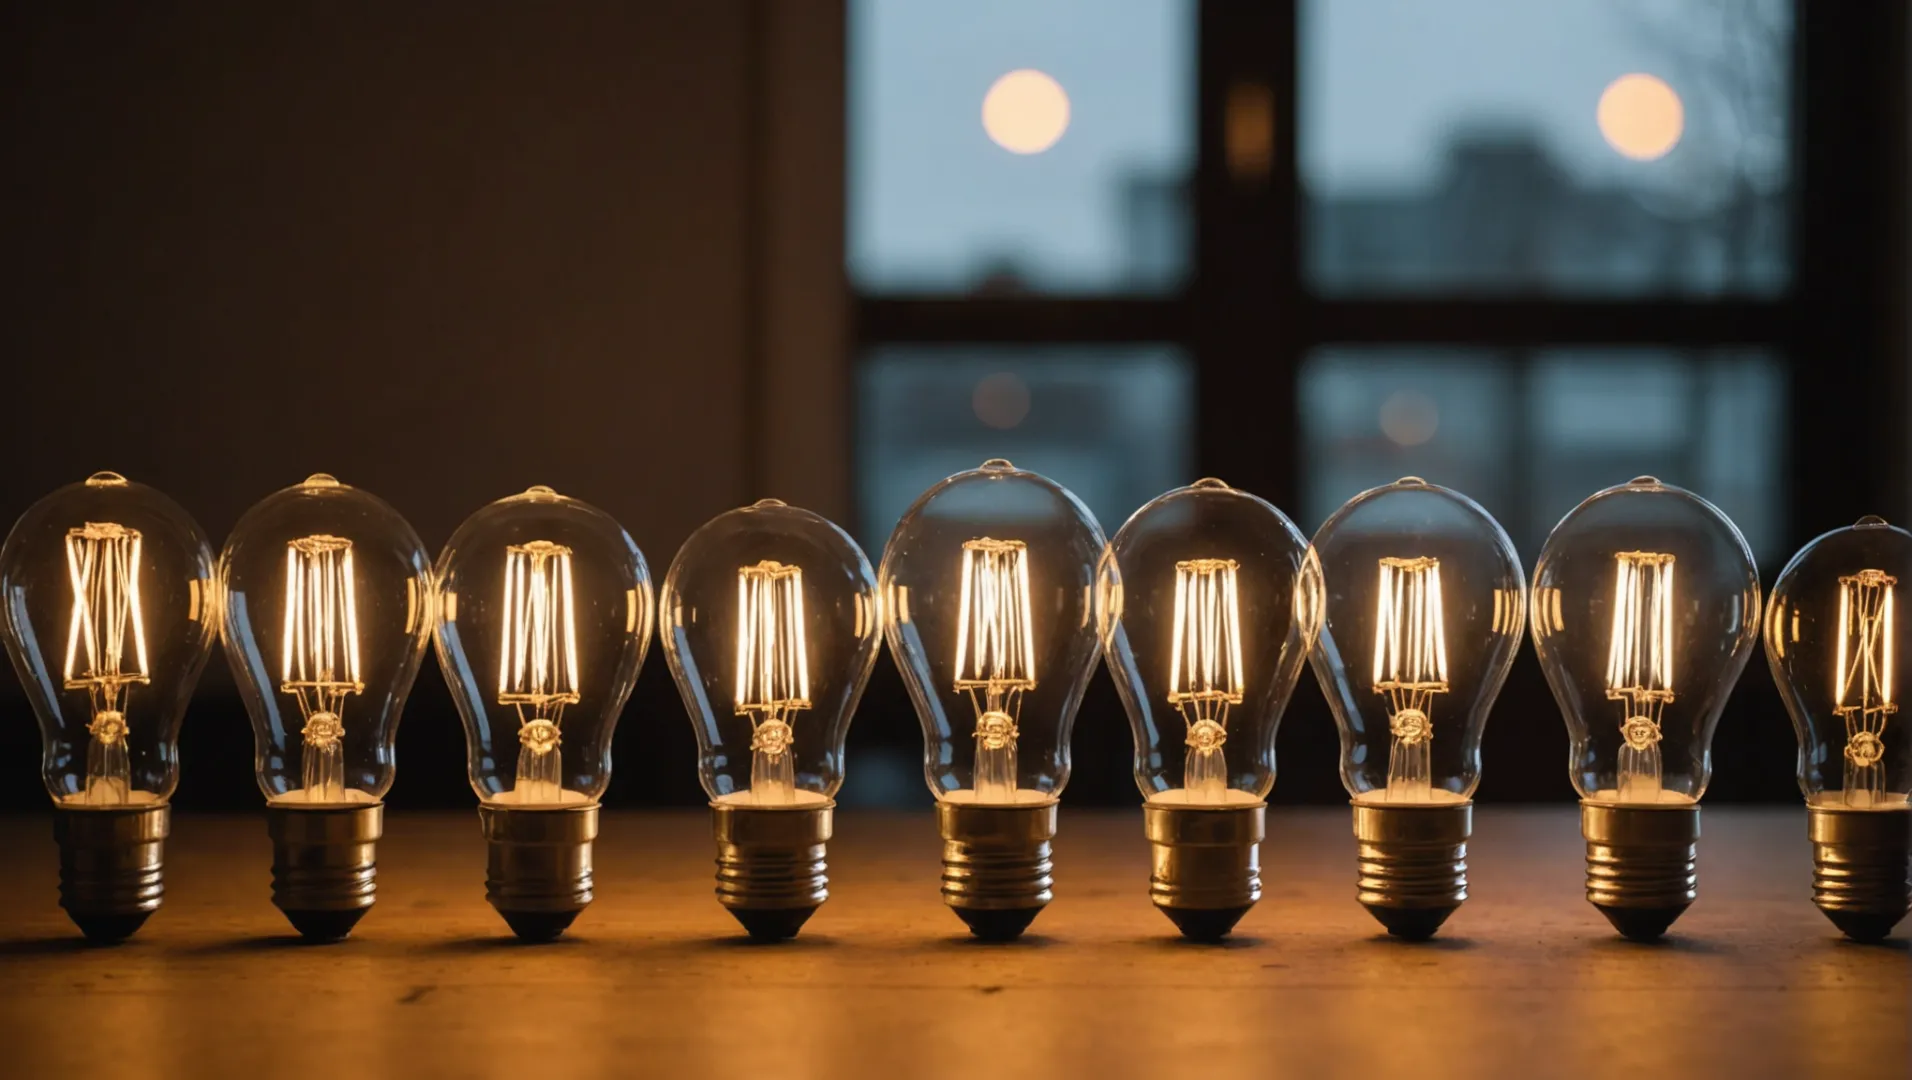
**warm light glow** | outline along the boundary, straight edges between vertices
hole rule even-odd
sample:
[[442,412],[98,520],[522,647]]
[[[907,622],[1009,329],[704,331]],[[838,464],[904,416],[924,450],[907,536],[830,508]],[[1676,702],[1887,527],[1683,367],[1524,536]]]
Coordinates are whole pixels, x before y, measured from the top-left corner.
[[1177,562],[1169,703],[1182,707],[1193,704],[1196,714],[1190,721],[1226,716],[1226,706],[1243,701],[1243,669],[1240,640],[1238,584],[1238,564],[1235,560],[1203,559]]
[[1655,160],[1670,152],[1682,137],[1684,123],[1684,110],[1680,97],[1666,82],[1650,74],[1632,73],[1614,80],[1601,95],[1597,109],[1598,126],[1609,144],[1623,156],[1640,161]]
[[983,125],[990,138],[1003,148],[1017,154],[1032,155],[1048,150],[1064,135],[1070,121],[1070,100],[1060,84],[1048,74],[1032,69],[1020,69],[1001,76],[988,90],[982,108]]
[[1036,686],[1029,574],[1026,543],[982,538],[963,543],[954,689],[969,692],[976,715],[975,793],[979,802],[1013,801],[1017,787],[1016,743],[1021,695]]
[[1880,570],[1870,569],[1838,578],[1840,590],[1834,693],[1835,714],[1843,717],[1846,731],[1844,801],[1848,806],[1869,807],[1884,793],[1883,735],[1888,716],[1897,711],[1892,687],[1896,579]]
[[[66,548],[74,603],[63,673],[67,689],[87,689],[95,695],[94,710],[117,710],[120,689],[127,684],[148,682],[148,669],[137,575],[142,543],[140,532],[112,523],[87,523],[84,527],[68,530]],[[131,667],[126,667],[128,640],[132,646]]]
[[984,690],[997,693],[1030,689],[1035,685],[1035,672],[1026,545],[1021,540],[1000,541],[986,538],[964,542],[963,548],[955,688],[959,690]]
[[767,560],[738,570],[739,597],[737,670],[735,711],[776,716],[794,710],[810,708],[804,617],[802,568]]
[[1661,722],[1665,705],[1675,699],[1673,684],[1673,627],[1675,555],[1634,551],[1616,553],[1616,577],[1607,676],[1607,699],[1623,702],[1621,733],[1624,741],[1617,758],[1617,785],[1620,799],[1631,802],[1657,802],[1660,796],[1662,771]]
[[580,699],[570,548],[544,541],[507,546],[498,702],[508,704],[531,707],[535,717],[559,721],[563,705],[576,703]]
[[1379,558],[1373,674],[1373,691],[1389,696],[1390,743],[1387,799],[1421,803],[1432,798],[1430,745],[1434,735],[1432,717],[1433,696],[1449,691],[1447,656],[1445,646],[1443,594],[1439,560],[1431,557]]
[[294,695],[304,718],[302,764],[303,789],[309,802],[333,802],[345,799],[342,745],[344,730],[340,713],[346,695],[362,692],[352,546],[350,539],[316,534],[288,542],[281,691]]

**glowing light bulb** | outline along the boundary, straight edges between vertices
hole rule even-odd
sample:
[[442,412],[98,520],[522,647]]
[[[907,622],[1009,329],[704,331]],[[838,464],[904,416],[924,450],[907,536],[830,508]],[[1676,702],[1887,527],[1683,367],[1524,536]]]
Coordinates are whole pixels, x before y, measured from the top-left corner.
[[1537,563],[1532,601],[1534,645],[1572,736],[1571,779],[1582,796],[1583,828],[1588,844],[1588,899],[1628,938],[1659,937],[1697,896],[1698,802],[1710,778],[1712,737],[1723,706],[1753,648],[1759,627],[1760,589],[1756,568],[1739,530],[1715,507],[1691,492],[1643,477],[1592,496],[1567,515],[1550,535]]
[[943,897],[978,937],[1011,938],[1020,934],[1051,898],[1051,850],[1058,798],[1069,777],[1068,732],[1100,650],[1093,612],[1097,562],[1106,546],[1100,527],[1078,499],[1055,482],[997,459],[937,483],[915,502],[890,535],[879,575],[886,637],[908,685],[924,731],[926,779],[936,797],[944,850]]
[[1135,743],[1135,776],[1145,798],[1144,824],[1153,852],[1151,900],[1189,938],[1212,941],[1226,935],[1260,896],[1259,844],[1265,833],[1265,798],[1275,782],[1275,732],[1321,625],[1321,579],[1307,540],[1278,508],[1213,478],[1168,492],[1138,510],[1112,539],[1099,573],[1097,616],[1109,665],[1130,720]]
[[1457,492],[1410,477],[1357,495],[1326,521],[1313,539],[1326,584],[1325,625],[1314,655],[1314,669],[1341,731],[1341,778],[1351,797],[1359,857],[1358,899],[1393,935],[1414,939],[1430,937],[1467,897],[1466,846],[1471,834],[1471,798],[1480,781],[1480,745],[1485,723],[1515,657],[1523,631],[1526,585],[1516,552],[1499,524],[1476,503]]
[[1791,560],[1773,586],[1765,622],[1765,653],[1793,720],[1799,743],[1798,778],[1808,806],[1808,826],[1815,853],[1814,900],[1847,936],[1867,942],[1887,936],[1912,903],[1912,804],[1912,735],[1899,715],[1898,682],[1905,660],[1898,596],[1903,582],[1912,581],[1912,535],[1872,516],[1814,539]]
[[45,496],[21,515],[0,550],[0,594],[6,647],[39,721],[44,745],[42,776],[56,807],[55,829],[61,851],[61,905],[89,939],[114,942],[129,936],[160,906],[163,894],[163,843],[170,830],[169,800],[178,782],[177,736],[186,706],[212,647],[218,623],[212,551],[201,529],[176,503],[153,489],[104,471]]
[[1060,84],[1048,74],[1032,69],[1019,69],[1005,74],[994,82],[985,95],[982,110],[983,125],[990,139],[1009,152],[1021,155],[1034,155],[1050,149],[1065,133],[1070,121],[1070,100]]
[[843,782],[844,740],[874,663],[881,636],[876,585],[868,560],[847,533],[819,515],[770,499],[714,517],[687,539],[666,576],[661,598],[663,647],[699,741],[699,779],[710,798],[717,849],[717,897],[754,938],[791,938],[828,897],[825,856],[833,825],[834,796]]
[[481,507],[454,532],[435,564],[434,643],[438,661],[460,712],[467,739],[469,780],[480,801],[480,822],[487,841],[487,899],[521,940],[546,941],[559,937],[594,899],[593,844],[599,828],[599,801],[610,780],[612,735],[648,651],[653,594],[645,560],[628,533],[605,512],[541,485]]
[[226,653],[255,729],[257,779],[267,799],[269,831],[274,841],[273,900],[302,935],[325,941],[345,937],[376,900],[376,842],[382,833],[382,800],[394,778],[393,740],[430,631],[431,574],[428,556],[411,526],[384,501],[324,474],[268,496],[240,518],[219,557]]

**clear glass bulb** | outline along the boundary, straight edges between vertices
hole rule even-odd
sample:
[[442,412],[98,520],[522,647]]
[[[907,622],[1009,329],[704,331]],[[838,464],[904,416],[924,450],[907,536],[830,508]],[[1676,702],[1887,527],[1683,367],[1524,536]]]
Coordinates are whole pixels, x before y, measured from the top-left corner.
[[650,642],[653,594],[646,561],[628,533],[604,511],[536,485],[479,509],[456,530],[437,561],[436,653],[466,728],[469,779],[482,804],[526,808],[596,805],[610,780],[613,731],[636,681]]
[[1099,610],[1110,668],[1130,719],[1135,744],[1134,777],[1149,804],[1168,806],[1261,805],[1276,780],[1275,741],[1277,727],[1321,625],[1321,572],[1306,539],[1284,514],[1266,501],[1214,479],[1167,492],[1138,510],[1115,535],[1102,566]]
[[1470,799],[1480,780],[1480,743],[1487,717],[1512,665],[1524,628],[1526,585],[1517,554],[1500,525],[1471,498],[1411,476],[1355,496],[1322,525],[1313,542],[1326,583],[1325,624],[1314,658],[1315,672],[1341,731],[1341,779],[1355,802],[1408,806],[1464,803]]
[[1912,583],[1912,534],[1868,516],[1853,526],[1823,534],[1802,549],[1782,571],[1772,590],[1766,621],[1766,649],[1772,672],[1788,706],[1799,741],[1798,779],[1809,806],[1865,810],[1906,808],[1912,785],[1912,733],[1898,717],[1898,685],[1907,658],[1898,605],[1899,583]]
[[418,670],[430,630],[431,569],[429,556],[411,527],[388,503],[322,473],[269,496],[239,519],[218,562],[225,605],[224,631],[228,660],[246,702],[255,732],[257,778],[270,806],[291,809],[379,804],[394,780],[393,742],[403,705]]
[[38,718],[43,738],[42,778],[56,805],[64,809],[123,809],[167,804],[179,780],[177,740],[182,718],[216,636],[218,617],[212,550],[202,530],[178,504],[154,489],[104,471],[50,493],[25,511],[0,549],[0,576],[6,647]]
[[1070,729],[1100,650],[1093,612],[1097,565],[1106,543],[1094,516],[1073,494],[1047,478],[996,458],[929,488],[900,519],[886,547],[879,576],[888,641],[907,683],[924,731],[926,780],[941,802],[1002,806],[1052,803],[1068,781]]
[[714,517],[686,540],[668,572],[661,595],[663,648],[698,737],[700,781],[714,804],[747,807],[827,806],[843,783],[844,739],[875,661],[880,635],[875,577],[865,554],[841,528],[816,514],[772,499]]
[[1759,629],[1760,589],[1756,567],[1741,533],[1719,509],[1690,492],[1644,476],[1590,497],[1567,515],[1549,536],[1536,565],[1532,611],[1534,645],[1571,734],[1570,777],[1582,797],[1597,803],[1623,806],[1692,804],[1701,797],[1710,778],[1712,737],[1723,707],[1753,648]]

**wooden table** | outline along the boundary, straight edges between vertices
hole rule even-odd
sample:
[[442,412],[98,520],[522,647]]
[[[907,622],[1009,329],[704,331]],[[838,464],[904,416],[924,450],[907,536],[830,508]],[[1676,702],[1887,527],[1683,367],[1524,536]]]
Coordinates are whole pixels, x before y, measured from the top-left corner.
[[711,896],[709,830],[703,813],[607,814],[598,846],[598,901],[555,946],[517,946],[482,898],[483,848],[474,814],[389,815],[380,854],[380,902],[346,944],[302,946],[268,900],[269,846],[261,818],[179,817],[169,847],[167,904],[127,946],[83,947],[55,903],[56,854],[45,818],[0,823],[0,1076],[341,1078],[417,1076],[947,1077],[969,1080],[1072,1076],[1323,1077],[1327,1076],[1695,1078],[1706,1076],[1912,1076],[1912,966],[1903,936],[1880,947],[1846,944],[1808,900],[1809,858],[1801,810],[1706,810],[1700,900],[1658,947],[1621,941],[1581,896],[1582,848],[1574,809],[1481,810],[1471,852],[1473,896],[1431,944],[1393,942],[1353,900],[1353,851],[1346,810],[1271,811],[1263,898],[1224,947],[1183,944],[1146,899],[1147,856],[1138,813],[1064,813],[1057,845],[1057,898],[1022,942],[1000,947],[973,942],[937,898],[938,847],[931,815],[840,816],[831,852],[834,897],[792,944],[752,946]]

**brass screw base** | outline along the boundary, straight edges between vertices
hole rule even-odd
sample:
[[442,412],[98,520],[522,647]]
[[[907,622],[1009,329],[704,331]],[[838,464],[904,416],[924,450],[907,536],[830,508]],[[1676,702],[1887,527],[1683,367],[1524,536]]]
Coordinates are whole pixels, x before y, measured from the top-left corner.
[[996,941],[1018,938],[1052,897],[1052,842],[1057,828],[1057,804],[995,806],[938,802],[938,824],[944,843],[942,890],[943,899],[980,939]]
[[1421,806],[1386,806],[1353,803],[1353,830],[1357,840],[1358,875],[1357,899],[1392,935],[1414,941],[1430,939],[1445,921],[1467,898],[1467,842],[1471,836],[1472,804]]
[[274,845],[272,899],[303,938],[326,942],[343,940],[374,903],[376,895],[376,843],[382,834],[382,804],[336,808],[307,808],[267,807],[267,825]]
[[98,943],[117,943],[132,935],[161,904],[163,895],[163,845],[170,831],[170,807],[161,805],[119,809],[58,809],[53,826],[60,849],[60,904],[88,940]]
[[1220,941],[1260,898],[1259,844],[1265,837],[1265,805],[1213,807],[1170,807],[1147,804],[1143,806],[1145,832],[1151,844],[1153,866],[1149,893],[1154,904],[1191,940],[1209,942]]
[[716,897],[755,940],[781,940],[793,937],[828,896],[826,845],[833,832],[833,805],[788,808],[748,807],[713,803],[713,829],[717,847]]
[[1583,834],[1587,844],[1587,898],[1623,936],[1636,941],[1653,941],[1661,936],[1697,897],[1696,846],[1701,832],[1698,805],[1648,806],[1622,806],[1582,801]]
[[480,805],[479,813],[488,848],[486,893],[488,902],[496,909],[519,939],[529,942],[548,942],[561,936],[594,897],[592,843],[598,834],[599,808],[594,806],[541,809],[507,808]]
[[1808,807],[1808,832],[1814,848],[1814,902],[1847,937],[1867,943],[1885,938],[1912,906],[1912,809],[1864,810]]

